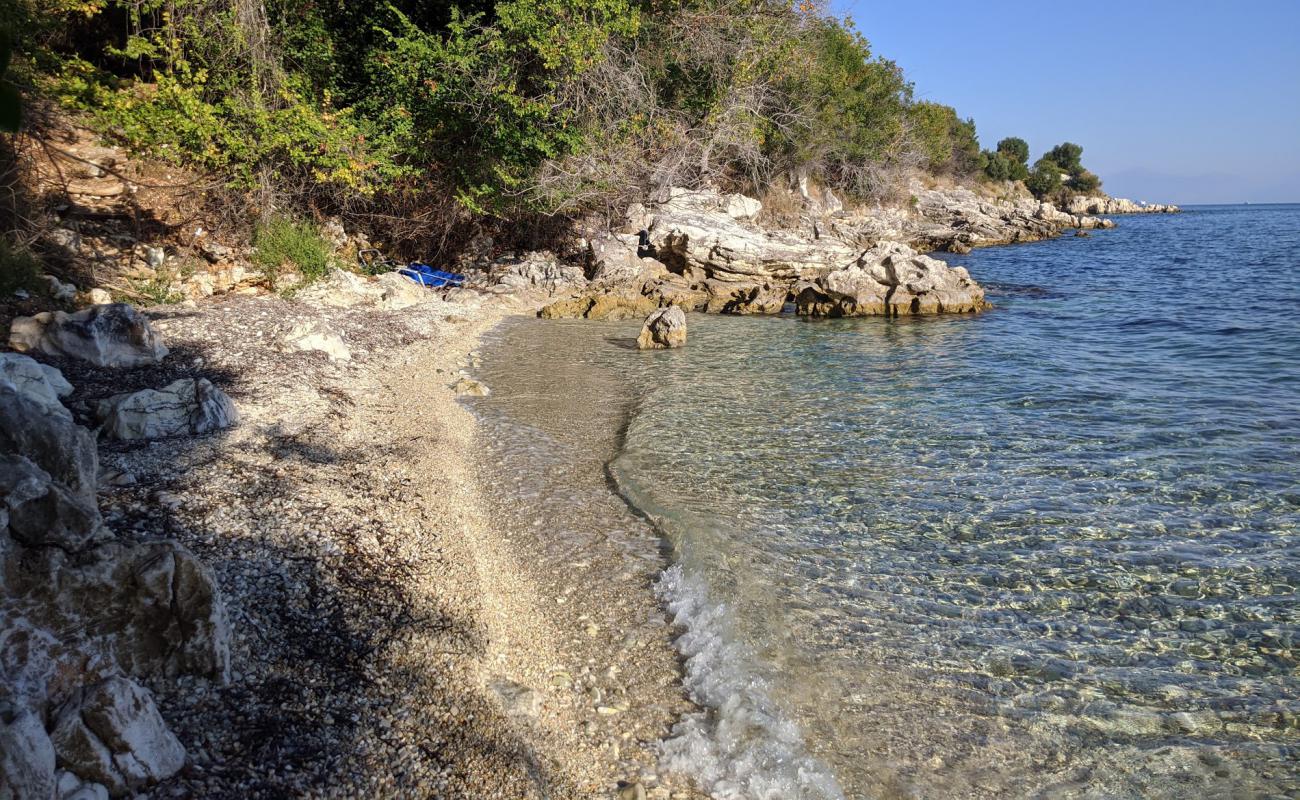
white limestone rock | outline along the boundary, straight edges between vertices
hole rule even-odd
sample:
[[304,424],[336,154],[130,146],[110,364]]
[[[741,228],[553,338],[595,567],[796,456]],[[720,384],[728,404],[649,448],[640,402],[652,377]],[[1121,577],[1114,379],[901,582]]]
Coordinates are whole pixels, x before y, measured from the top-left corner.
[[206,379],[180,379],[159,390],[147,389],[132,393],[113,396],[97,403],[96,414],[102,425],[101,429],[110,439],[135,440],[206,434],[231,427],[238,423],[239,415],[231,399]]
[[147,317],[128,304],[114,303],[93,306],[71,314],[59,311],[42,313],[29,317],[16,317],[11,326],[9,346],[19,352],[35,352],[84,360],[101,367],[139,367],[158,363],[169,353]]

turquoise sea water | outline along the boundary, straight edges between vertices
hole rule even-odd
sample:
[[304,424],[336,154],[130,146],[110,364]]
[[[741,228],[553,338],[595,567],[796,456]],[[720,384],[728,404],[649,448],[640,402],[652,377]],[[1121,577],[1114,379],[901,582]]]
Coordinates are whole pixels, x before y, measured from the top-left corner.
[[[483,373],[495,395],[476,407],[497,433],[503,459],[522,470],[546,458],[548,480],[562,479],[566,452],[577,460],[592,419],[614,432],[606,477],[628,507],[584,516],[586,526],[651,524],[669,545],[671,564],[657,588],[681,628],[688,689],[705,710],[682,723],[663,745],[665,767],[694,774],[718,797],[1168,797],[1289,797],[1300,787],[1300,206],[1196,207],[1176,216],[1123,217],[1115,230],[952,257],[987,287],[996,309],[974,317],[819,321],[691,316],[688,348],[644,354],[627,347],[638,325],[521,321],[499,330]],[[537,413],[538,391],[567,399]]]

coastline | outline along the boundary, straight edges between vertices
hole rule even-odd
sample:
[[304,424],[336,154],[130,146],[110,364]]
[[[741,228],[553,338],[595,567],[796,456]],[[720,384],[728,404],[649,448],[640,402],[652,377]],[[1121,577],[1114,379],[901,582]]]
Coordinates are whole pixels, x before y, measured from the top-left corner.
[[[120,526],[133,519],[138,533],[160,529],[194,551],[214,571],[231,619],[233,676],[223,687],[189,679],[152,681],[161,712],[190,755],[188,768],[151,789],[150,796],[433,796],[488,798],[701,797],[657,774],[656,744],[687,709],[669,623],[650,586],[663,564],[624,563],[615,548],[587,552],[581,569],[558,570],[545,549],[549,528],[507,529],[500,522],[499,480],[483,446],[481,426],[453,388],[489,331],[512,315],[530,313],[529,303],[511,298],[477,298],[467,304],[434,302],[393,313],[324,314],[338,330],[347,325],[356,360],[337,364],[318,353],[283,353],[234,320],[288,318],[313,310],[274,298],[235,298],[198,309],[156,309],[156,324],[177,352],[204,344],[205,370],[240,370],[230,383],[244,422],[225,437],[157,442],[147,447],[101,448],[103,466],[132,474],[139,484],[105,496],[106,517]],[[365,328],[376,331],[362,349],[356,345]],[[391,322],[407,329],[394,337]]]

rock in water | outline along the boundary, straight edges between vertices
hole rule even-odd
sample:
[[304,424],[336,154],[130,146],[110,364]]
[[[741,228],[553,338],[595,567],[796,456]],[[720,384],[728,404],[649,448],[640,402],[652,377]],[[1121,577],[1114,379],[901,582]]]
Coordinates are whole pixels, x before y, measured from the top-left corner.
[[96,412],[105,433],[111,438],[122,440],[152,439],[195,434],[204,434],[231,427],[238,423],[238,414],[231,399],[205,379],[180,379],[159,390],[146,390],[115,396],[99,401]]
[[52,736],[59,763],[85,781],[103,784],[113,796],[125,795],[169,777],[179,771],[185,764],[186,756],[183,746],[166,726],[149,692],[123,676],[116,676],[79,690],[58,710]]
[[101,367],[135,367],[159,363],[168,353],[148,319],[129,304],[116,303],[93,306],[73,314],[57,311],[16,318],[11,325],[9,344],[12,349],[21,352],[34,352],[81,359]]
[[464,396],[486,397],[490,395],[490,389],[482,383],[467,377],[462,377],[452,387],[456,394]]
[[671,306],[653,312],[646,320],[637,341],[638,349],[666,349],[680,347],[686,343],[687,329],[685,312],[679,307]]

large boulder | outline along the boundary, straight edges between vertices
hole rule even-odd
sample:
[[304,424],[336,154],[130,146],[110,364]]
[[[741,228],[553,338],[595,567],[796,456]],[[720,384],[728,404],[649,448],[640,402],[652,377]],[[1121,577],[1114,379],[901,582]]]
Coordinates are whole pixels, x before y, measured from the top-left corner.
[[60,414],[70,414],[62,405],[61,399],[72,392],[73,388],[57,368],[41,364],[28,356],[15,353],[0,353],[0,384],[8,384],[20,394],[50,408],[50,410]]
[[956,313],[982,310],[985,306],[983,289],[976,284],[963,267],[950,267],[942,261],[918,254],[906,245],[890,241],[864,253],[857,264],[827,273],[798,287],[796,302],[798,313],[809,316],[832,317],[878,315],[894,316],[920,314]]
[[331,361],[340,362],[350,361],[352,356],[350,350],[343,338],[322,323],[314,322],[306,322],[294,327],[285,339],[286,343],[294,349],[302,351],[317,351],[325,354]]
[[77,691],[58,709],[51,737],[59,765],[85,781],[105,785],[113,797],[125,796],[173,775],[184,766],[186,759],[184,748],[162,719],[151,694],[147,690],[122,676],[115,676]]
[[159,390],[149,389],[110,397],[97,403],[96,412],[106,436],[119,440],[133,440],[204,434],[231,427],[239,421],[238,413],[229,397],[206,379],[180,379]]
[[680,307],[670,306],[653,312],[645,321],[638,337],[637,344],[639,349],[667,349],[685,346],[687,335],[686,315]]
[[716,280],[749,283],[774,280],[793,281],[808,274],[854,263],[858,250],[837,239],[816,239],[784,231],[769,231],[744,223],[727,212],[728,200],[723,196],[708,192],[671,189],[667,202],[647,207],[644,217],[652,254],[673,272],[683,273],[694,267],[705,277]]
[[17,318],[12,322],[9,343],[11,348],[20,352],[35,352],[84,360],[101,367],[135,367],[159,363],[168,353],[148,319],[129,304],[115,303],[90,307],[72,314],[58,311]]

